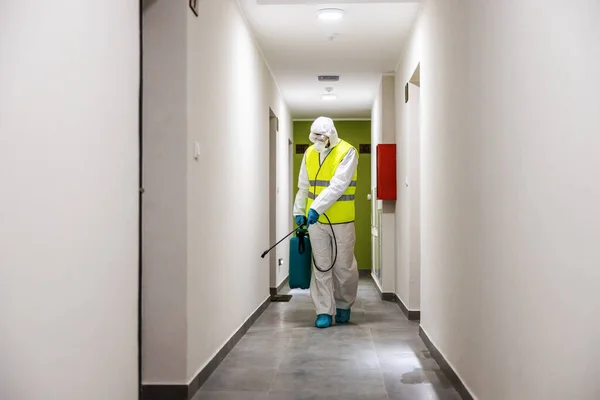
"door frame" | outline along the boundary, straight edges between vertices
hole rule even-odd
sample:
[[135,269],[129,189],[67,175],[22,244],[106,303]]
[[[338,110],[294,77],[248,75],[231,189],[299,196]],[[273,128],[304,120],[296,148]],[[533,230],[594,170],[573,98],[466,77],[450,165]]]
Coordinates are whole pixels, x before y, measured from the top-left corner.
[[[278,117],[269,106],[268,132],[269,138],[269,243],[274,244],[277,240],[276,236],[277,228],[277,180],[278,176],[277,171]],[[277,253],[275,248],[269,255],[269,285],[271,294],[277,294]]]
[[142,207],[144,190],[143,185],[143,18],[144,0],[139,0],[139,88],[138,111],[138,142],[139,174],[138,191],[139,195],[138,204],[138,330],[137,334],[138,348],[138,399],[142,398],[142,309],[142,276],[143,272],[142,263],[142,236],[143,231],[142,220]]

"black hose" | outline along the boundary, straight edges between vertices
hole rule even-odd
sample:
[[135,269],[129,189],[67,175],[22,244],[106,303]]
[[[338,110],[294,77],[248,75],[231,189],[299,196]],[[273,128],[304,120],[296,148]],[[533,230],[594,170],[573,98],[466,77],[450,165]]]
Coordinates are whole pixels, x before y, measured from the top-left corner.
[[[319,268],[314,258],[314,254],[312,257],[315,268],[319,271],[323,273],[328,272],[333,268],[337,259],[337,255],[338,251],[337,246],[337,241],[333,227],[333,226],[328,216],[324,212],[323,214],[327,220],[331,230],[333,237],[335,250],[335,254],[334,259],[331,266],[327,269],[323,270],[324,269]],[[315,183],[313,192],[316,197],[317,190],[317,186],[316,181],[317,183],[318,176],[325,160],[330,153],[328,153],[325,157],[323,161],[321,161],[319,168],[315,176],[314,181]]]
[[315,268],[319,271],[323,273],[329,272],[334,266],[336,262],[338,253],[337,241],[333,227],[333,226],[329,218],[326,214],[322,214],[326,217],[327,220],[332,233],[335,250],[335,255],[332,263],[330,267],[329,268],[324,270],[320,268],[319,267],[316,262],[314,258],[314,252],[312,256],[312,257]]

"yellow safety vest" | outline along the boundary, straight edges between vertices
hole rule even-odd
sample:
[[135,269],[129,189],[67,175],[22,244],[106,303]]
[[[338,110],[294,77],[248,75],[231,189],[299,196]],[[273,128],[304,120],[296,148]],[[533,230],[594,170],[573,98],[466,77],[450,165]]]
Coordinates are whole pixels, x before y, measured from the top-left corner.
[[[329,186],[331,179],[333,178],[337,168],[350,149],[356,149],[348,143],[342,140],[339,144],[332,148],[321,164],[320,159],[320,153],[315,150],[313,145],[306,150],[306,167],[309,179],[309,190],[307,204],[307,216],[313,202],[324,189]],[[326,223],[339,224],[353,222],[355,219],[355,199],[357,176],[357,170],[355,170],[351,183],[343,194],[329,209],[324,212],[329,218],[329,222],[324,215],[320,215],[319,222]],[[358,151],[356,155],[358,158]]]

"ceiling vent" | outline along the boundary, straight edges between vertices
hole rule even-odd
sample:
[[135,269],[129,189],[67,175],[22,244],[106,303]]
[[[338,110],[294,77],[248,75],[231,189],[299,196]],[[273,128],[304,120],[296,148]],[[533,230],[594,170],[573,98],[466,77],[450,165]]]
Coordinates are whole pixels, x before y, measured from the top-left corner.
[[340,77],[337,75],[322,75],[317,77],[320,82],[338,82]]

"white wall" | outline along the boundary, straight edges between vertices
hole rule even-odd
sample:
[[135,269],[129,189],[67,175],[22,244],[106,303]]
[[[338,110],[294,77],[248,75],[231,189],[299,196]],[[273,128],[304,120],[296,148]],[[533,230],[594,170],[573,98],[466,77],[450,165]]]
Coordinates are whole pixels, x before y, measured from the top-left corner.
[[137,398],[138,174],[139,9],[137,1],[109,0],[95,3],[59,0],[45,3],[3,0],[0,4],[0,179],[1,184],[0,231],[0,397],[4,400],[57,400],[104,399],[129,400]]
[[[378,237],[372,236],[372,253],[373,265],[380,269],[379,277],[375,277],[382,291],[390,293],[394,293],[396,283],[395,272],[396,264],[395,260],[396,254],[395,213],[396,201],[375,200],[372,219]],[[378,144],[395,142],[395,76],[384,75],[382,79],[374,100],[371,119],[372,123],[371,138],[373,156],[371,161],[372,189],[377,187],[377,161],[376,150]],[[381,257],[376,257],[378,252]]]
[[[269,190],[269,106],[280,119],[281,137],[291,137],[291,123],[287,109],[268,69],[235,2],[231,0],[206,0],[199,3],[199,18],[188,12],[188,150],[186,154],[188,169],[188,226],[187,316],[188,336],[187,380],[197,374],[244,322],[269,297],[269,258],[261,259],[260,255],[269,245]],[[284,203],[289,192],[288,172],[278,171],[282,207],[277,216],[285,214],[284,222],[278,221],[278,229],[289,232],[290,214],[281,210],[290,207]],[[193,142],[197,140],[202,144],[200,161],[192,159]],[[280,155],[277,164],[283,168],[288,162],[288,153]]]
[[396,100],[397,104],[396,125],[396,142],[398,143],[397,154],[397,202],[398,204],[396,216],[396,237],[398,242],[396,248],[396,294],[408,309],[413,309],[410,305],[410,291],[409,244],[409,202],[408,189],[406,186],[408,170],[409,149],[405,125],[407,120],[407,103],[405,103],[405,91],[404,87],[406,80],[401,76],[396,75]]
[[187,150],[187,14],[190,10],[179,2],[163,0],[148,1],[143,13],[144,62],[143,135],[144,139],[143,172],[145,192],[143,198],[143,332],[143,383],[185,383],[187,378],[187,305]]
[[[382,285],[382,290],[387,293],[394,293],[396,284],[396,243],[395,218],[397,201],[391,200],[380,201],[380,205],[382,212],[380,229],[382,250],[381,255],[383,284]],[[395,117],[396,113],[395,94],[395,77],[390,75],[384,75],[382,78],[382,122],[381,143],[391,144],[395,142]]]
[[421,262],[421,221],[420,214],[421,210],[420,203],[421,194],[420,171],[420,88],[410,82],[409,87],[409,100],[407,104],[407,131],[406,140],[408,153],[407,174],[408,187],[404,186],[408,193],[408,234],[407,238],[408,244],[408,254],[405,260],[409,262],[403,267],[409,270],[409,280],[408,285],[409,289],[408,296],[403,298],[407,307],[412,310],[418,310],[420,306],[420,284]]
[[[407,79],[403,78],[396,81],[397,112],[396,117],[396,133],[398,142],[397,155],[397,165],[398,179],[397,192],[398,204],[396,216],[396,235],[398,242],[396,249],[396,294],[409,310],[420,310],[420,247],[421,243],[420,230],[420,131],[419,127],[420,113],[420,92],[419,87],[409,83],[409,101],[405,103],[405,86]],[[409,80],[412,76],[414,69],[408,75]]]
[[[291,177],[293,164],[290,163],[293,146],[289,145],[289,141],[293,136],[293,125],[291,116],[276,85],[272,85],[271,98],[276,99],[275,108],[281,115],[278,114],[279,122],[279,131],[277,137],[277,204],[277,218],[276,241],[289,233],[293,228],[291,222],[293,199],[290,189],[292,180]],[[278,287],[288,276],[289,268],[289,240],[284,240],[276,249],[277,260],[281,258],[285,261],[283,265],[277,267],[276,276],[276,282]]]
[[[378,144],[382,143],[383,137],[383,82],[381,81],[376,93],[371,111],[371,145],[374,150]],[[373,189],[377,186],[377,157],[371,157],[371,185]]]
[[[277,237],[290,231],[289,149],[287,145],[291,132],[291,119],[287,108],[234,0],[206,0],[199,3],[199,18],[188,7],[166,0],[149,2],[144,16],[145,52],[145,94],[147,98],[144,133],[145,137],[144,258],[144,361],[143,380],[145,384],[188,384],[247,319],[269,296],[269,258],[261,259],[260,255],[269,245],[269,108],[273,109],[280,121],[277,144],[278,186]],[[288,266],[281,266],[276,277],[279,283],[285,278]],[[287,249],[283,242],[276,255],[287,260]],[[199,160],[194,159],[194,142],[200,143]]]
[[[596,342],[600,334],[597,294],[600,277],[600,212],[600,182],[597,178],[600,120],[597,97],[600,86],[600,46],[599,3],[594,0],[566,2],[534,0],[527,2],[506,1],[498,2],[429,0],[396,75],[401,88],[421,62],[422,269],[421,325],[478,399],[493,400],[518,399],[547,400],[567,399],[588,400],[600,398],[597,372],[600,367]],[[405,133],[400,129],[396,138],[400,144]]]
[[376,282],[381,290],[381,263],[380,250],[381,248],[379,236],[380,236],[379,211],[381,207],[381,201],[377,200],[376,194],[377,180],[377,160],[376,153],[377,145],[382,142],[383,128],[383,86],[381,81],[376,93],[371,111],[371,144],[373,156],[371,158],[371,185],[372,203],[371,207],[372,213],[371,219],[372,225],[371,245],[372,249],[372,268]]
[[395,143],[395,119],[396,111],[395,88],[395,75],[384,75],[382,78],[381,88],[382,104],[382,130],[381,137],[384,143]]

